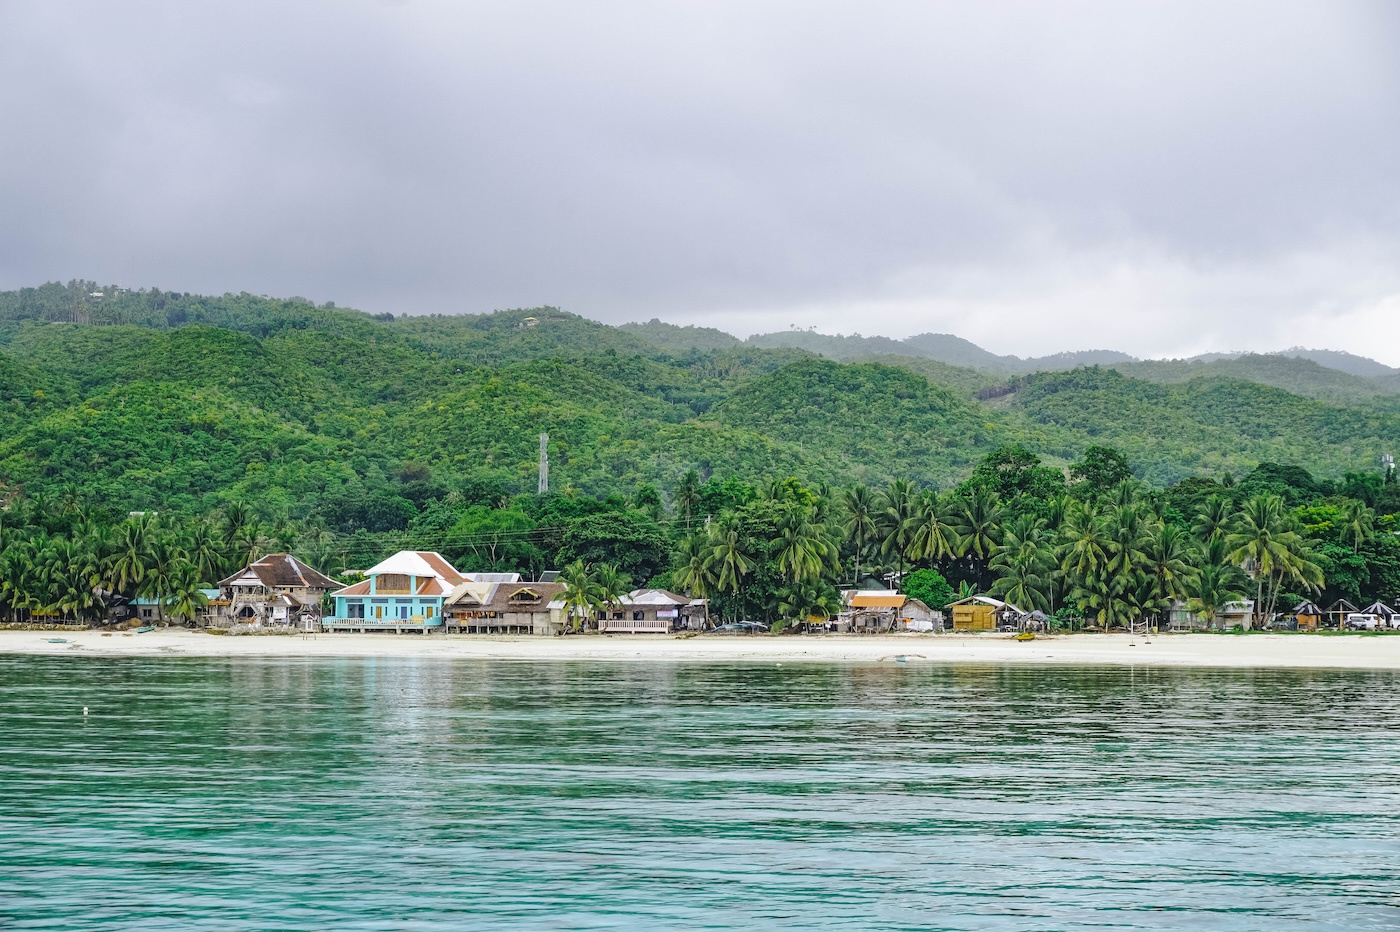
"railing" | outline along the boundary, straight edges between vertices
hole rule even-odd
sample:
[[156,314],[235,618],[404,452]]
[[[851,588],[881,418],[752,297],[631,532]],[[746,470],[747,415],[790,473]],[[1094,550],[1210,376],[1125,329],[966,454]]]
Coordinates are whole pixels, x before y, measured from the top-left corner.
[[380,627],[384,628],[407,627],[437,627],[443,624],[441,616],[430,618],[420,615],[415,615],[408,618],[363,618],[329,617],[322,620],[322,627],[346,627],[365,628]]
[[669,633],[672,619],[604,619],[599,621],[599,631],[605,633]]

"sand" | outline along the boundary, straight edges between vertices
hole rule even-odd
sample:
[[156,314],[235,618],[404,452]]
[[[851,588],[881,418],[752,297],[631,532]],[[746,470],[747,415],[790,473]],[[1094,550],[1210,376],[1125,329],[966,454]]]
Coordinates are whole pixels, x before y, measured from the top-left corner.
[[[1265,635],[1163,635],[1148,639],[1119,634],[1060,635],[1020,643],[1008,635],[762,636],[704,635],[686,638],[659,635],[539,637],[413,635],[221,636],[180,629],[164,629],[143,634],[89,631],[68,634],[39,631],[0,631],[0,653],[81,656],[171,656],[281,658],[352,657],[421,657],[490,660],[663,662],[1032,663],[1307,668],[1400,669],[1400,637]],[[66,637],[68,643],[49,643],[49,637]]]

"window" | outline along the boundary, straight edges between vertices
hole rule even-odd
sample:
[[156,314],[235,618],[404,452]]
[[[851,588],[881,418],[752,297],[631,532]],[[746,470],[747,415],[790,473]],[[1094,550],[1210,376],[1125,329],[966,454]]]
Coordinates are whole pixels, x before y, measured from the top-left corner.
[[363,602],[346,602],[346,617],[352,619],[363,619],[365,616],[365,607]]
[[632,612],[632,620],[636,621],[645,620],[645,615],[644,611],[637,610]]

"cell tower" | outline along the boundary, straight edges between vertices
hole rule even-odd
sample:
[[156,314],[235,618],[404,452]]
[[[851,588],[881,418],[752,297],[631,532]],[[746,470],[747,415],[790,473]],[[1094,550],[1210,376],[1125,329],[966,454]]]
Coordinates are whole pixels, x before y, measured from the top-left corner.
[[539,437],[540,444],[539,451],[539,466],[538,493],[542,495],[548,492],[548,454],[547,450],[548,438],[548,433],[541,433]]

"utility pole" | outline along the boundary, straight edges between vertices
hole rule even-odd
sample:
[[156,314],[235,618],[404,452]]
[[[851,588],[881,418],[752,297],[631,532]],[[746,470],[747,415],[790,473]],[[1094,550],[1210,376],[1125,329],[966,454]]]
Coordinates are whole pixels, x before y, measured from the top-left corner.
[[548,454],[547,450],[548,438],[548,433],[540,433],[539,438],[539,466],[538,493],[542,495],[548,493]]

